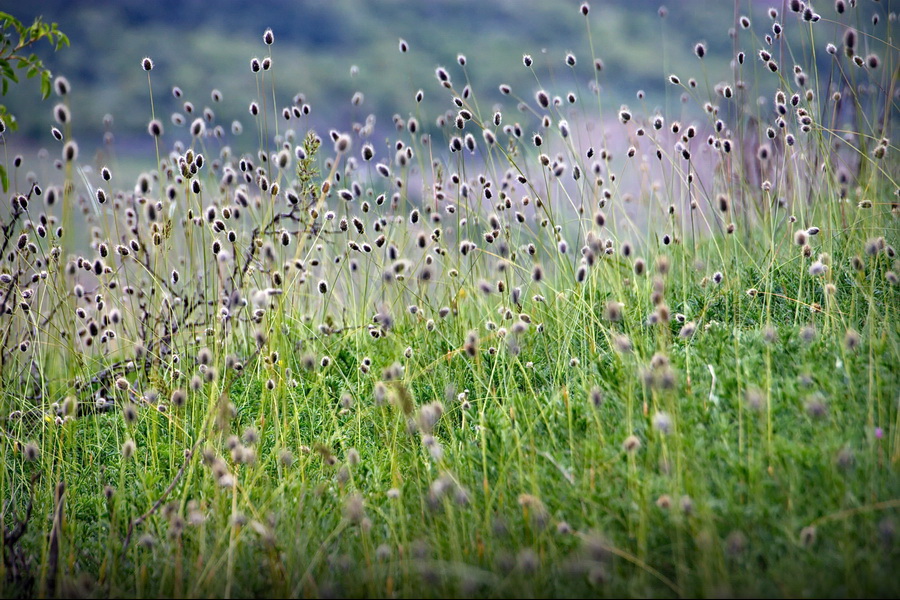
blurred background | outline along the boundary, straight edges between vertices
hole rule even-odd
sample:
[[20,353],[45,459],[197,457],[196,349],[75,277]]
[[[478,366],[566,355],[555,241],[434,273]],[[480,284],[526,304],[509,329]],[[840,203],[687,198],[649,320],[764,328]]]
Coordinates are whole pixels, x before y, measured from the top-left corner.
[[[272,51],[278,110],[302,92],[312,111],[303,124],[324,134],[331,128],[346,130],[372,113],[376,116],[375,140],[385,139],[392,130],[391,115],[418,116],[425,127],[433,127],[435,117],[451,107],[448,93],[441,89],[434,75],[435,67],[446,66],[459,89],[468,79],[484,113],[503,99],[507,113],[516,101],[500,96],[498,85],[506,82],[518,96],[532,103],[535,89],[542,86],[553,94],[578,93],[583,109],[596,111],[596,101],[585,102],[594,76],[585,20],[579,13],[580,0],[490,0],[367,1],[359,0],[276,0],[263,3],[229,0],[212,3],[205,0],[33,0],[29,2],[1,0],[0,8],[29,23],[37,16],[60,25],[72,44],[55,55],[44,42],[36,50],[55,75],[66,75],[72,85],[73,132],[85,153],[103,147],[104,117],[110,115],[119,157],[152,152],[153,144],[145,129],[151,117],[147,78],[139,64],[145,55],[156,61],[152,76],[156,115],[165,123],[167,143],[189,134],[171,122],[172,112],[184,112],[183,101],[193,102],[195,115],[185,115],[187,124],[207,106],[215,111],[215,121],[230,134],[232,121],[242,121],[245,133],[227,141],[238,151],[255,151],[259,143],[247,105],[257,98],[257,79],[248,66],[251,58],[267,56],[262,33],[269,26],[276,36]],[[681,90],[665,83],[668,73],[698,78],[704,100],[717,82],[728,80],[733,51],[728,31],[734,22],[735,4],[728,0],[667,1],[667,17],[659,18],[661,0],[606,0],[593,2],[589,17],[595,53],[605,62],[600,78],[605,118],[614,118],[621,103],[629,103],[639,114],[679,111]],[[15,150],[57,146],[50,133],[55,97],[41,103],[37,80],[26,80],[2,100],[19,121]],[[783,1],[739,1],[737,10],[754,18],[754,27],[740,40],[748,50],[761,48],[772,21],[765,13],[771,4],[782,10]],[[889,8],[886,4],[863,0],[858,18]],[[824,21],[817,26],[829,29],[821,43],[837,38],[843,29]],[[532,54],[540,84],[522,64],[522,53]],[[708,53],[701,63],[693,53],[694,44],[703,41]],[[567,51],[579,58],[574,74],[564,61]],[[826,20],[834,15],[830,1],[817,8]],[[778,19],[796,33],[796,14]],[[465,73],[455,62],[459,52],[469,59]],[[425,91],[425,101],[418,107],[413,99],[417,89]],[[409,53],[401,54],[397,47],[401,37],[409,42]],[[366,98],[359,107],[350,102],[357,91]],[[221,90],[222,100],[214,103],[209,95],[213,89]],[[180,101],[172,96],[173,85],[185,91]],[[749,70],[763,68],[750,54]],[[645,100],[636,100],[637,90],[645,90]],[[820,62],[827,59],[822,47]]]
[[[65,75],[72,84],[73,133],[84,147],[102,143],[104,115],[112,115],[118,149],[141,151],[153,147],[145,131],[150,112],[146,74],[139,68],[142,57],[151,56],[157,65],[152,73],[157,113],[170,133],[174,128],[168,116],[186,100],[216,111],[216,122],[229,127],[234,118],[249,124],[248,104],[257,97],[256,78],[248,66],[251,57],[267,55],[261,33],[270,26],[277,37],[272,50],[279,107],[301,92],[311,106],[310,123],[319,130],[349,126],[372,112],[377,116],[377,132],[389,132],[392,114],[415,115],[414,93],[421,88],[426,96],[420,111],[427,125],[451,103],[434,76],[436,66],[446,66],[460,88],[465,80],[456,62],[457,53],[466,54],[469,80],[484,109],[502,99],[497,86],[505,82],[529,102],[538,83],[522,64],[522,53],[532,54],[541,84],[553,93],[564,93],[579,84],[582,98],[593,75],[584,19],[578,13],[580,2],[532,0],[431,0],[425,1],[283,0],[261,3],[229,0],[212,3],[202,0],[121,0],[109,1],[35,0],[31,2],[0,2],[0,7],[26,23],[38,16],[59,24],[72,45],[55,55],[42,45],[37,50],[54,73]],[[651,105],[665,102],[664,78],[669,70],[697,69],[692,44],[703,39],[709,46],[706,70],[724,77],[731,52],[727,32],[734,10],[730,1],[670,3],[667,20],[658,18],[659,0],[594,1],[590,17],[596,54],[605,61],[601,81],[609,109],[616,110],[621,102],[635,101],[635,90],[646,89]],[[14,88],[4,102],[21,123],[18,135],[36,144],[50,144],[52,98],[41,104],[36,80]],[[567,51],[578,57],[578,76],[573,79],[563,61]],[[350,100],[357,90],[366,95],[363,105],[354,108]],[[215,105],[209,97],[212,89],[221,90],[223,100]],[[408,41],[410,51],[402,55],[397,48],[400,37]],[[248,149],[257,147],[255,136],[244,130]],[[185,91],[180,102],[170,92],[175,84]]]

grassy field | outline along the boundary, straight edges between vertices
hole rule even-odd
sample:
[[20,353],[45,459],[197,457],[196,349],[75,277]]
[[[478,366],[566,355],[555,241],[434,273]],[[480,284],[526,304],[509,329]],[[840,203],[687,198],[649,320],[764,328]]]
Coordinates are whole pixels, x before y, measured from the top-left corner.
[[[317,133],[309,130],[302,103],[278,103],[276,32],[260,39],[256,92],[243,133],[259,136],[259,153],[236,156],[228,145],[230,126],[196,112],[183,114],[184,128],[146,106],[156,152],[137,181],[118,179],[115,162],[93,164],[68,137],[71,119],[65,79],[54,81],[59,162],[15,165],[15,133],[5,132],[11,201],[0,212],[0,483],[3,523],[0,595],[7,597],[276,597],[897,596],[900,592],[900,324],[896,135],[898,67],[893,14],[863,28],[849,4],[836,21],[787,6],[787,14],[736,16],[733,71],[722,85],[672,74],[669,93],[683,96],[682,114],[660,114],[639,94],[636,109],[608,107],[584,83],[605,84],[596,56],[535,57],[569,64],[573,98],[560,80],[510,92],[508,105],[478,108],[478,90],[466,87],[468,58],[438,69],[423,93],[446,97],[446,115],[418,114],[413,89],[389,139],[379,138],[371,122]],[[145,59],[149,99],[172,84]],[[588,6],[569,6],[594,48]],[[764,40],[780,27],[794,37]],[[823,72],[814,53],[832,55]]]

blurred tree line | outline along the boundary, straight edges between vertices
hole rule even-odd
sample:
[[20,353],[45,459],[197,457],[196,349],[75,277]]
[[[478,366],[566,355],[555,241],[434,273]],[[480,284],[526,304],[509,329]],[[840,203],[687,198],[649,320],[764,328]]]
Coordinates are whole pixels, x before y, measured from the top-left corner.
[[[57,54],[46,50],[45,64],[71,81],[74,134],[83,145],[101,144],[104,115],[111,114],[118,143],[138,149],[151,144],[145,130],[150,117],[147,79],[139,64],[143,56],[152,56],[156,66],[152,73],[157,114],[170,134],[175,128],[169,117],[188,99],[199,111],[209,105],[227,131],[235,118],[245,124],[241,149],[258,147],[247,105],[258,97],[256,79],[249,66],[251,57],[267,55],[261,33],[270,26],[276,37],[272,50],[279,109],[301,92],[312,107],[310,123],[321,131],[329,127],[348,128],[374,111],[378,118],[378,133],[388,135],[391,114],[414,115],[418,109],[426,125],[451,104],[433,75],[436,66],[446,66],[460,89],[467,79],[455,59],[460,52],[468,57],[468,76],[482,112],[501,100],[498,84],[509,84],[515,94],[531,102],[538,83],[522,63],[523,52],[533,55],[540,84],[555,95],[575,91],[590,114],[596,114],[587,84],[593,77],[588,37],[577,1],[511,0],[454,0],[430,1],[276,0],[264,3],[192,0],[102,0],[86,3],[63,0],[36,0],[4,8],[26,22],[41,14],[69,36],[72,46]],[[732,50],[727,31],[734,19],[732,2],[672,2],[666,20],[658,17],[659,0],[593,1],[590,16],[594,49],[605,65],[600,78],[607,115],[614,115],[623,101],[649,110],[676,103],[680,91],[664,84],[669,71],[695,77],[711,87],[727,77]],[[37,86],[27,83],[12,91],[6,102],[20,120],[20,134],[40,145],[50,145],[52,99],[41,103]],[[578,56],[577,75],[572,77],[563,59],[568,51]],[[701,64],[692,52],[697,41],[707,42],[707,55]],[[357,90],[366,96],[362,106],[352,106],[351,98]],[[426,99],[419,108],[413,99],[417,89],[424,89]],[[184,97],[177,101],[170,91],[175,84],[183,89]],[[410,52],[399,53],[398,39],[408,40]],[[209,92],[220,89],[223,101],[213,104]],[[638,88],[647,91],[643,102],[634,97]]]

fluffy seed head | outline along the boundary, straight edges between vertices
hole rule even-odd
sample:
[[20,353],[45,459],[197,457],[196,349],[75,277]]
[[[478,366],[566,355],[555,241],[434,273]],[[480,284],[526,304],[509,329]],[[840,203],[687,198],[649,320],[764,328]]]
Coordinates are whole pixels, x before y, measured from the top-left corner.
[[857,39],[858,35],[855,29],[849,27],[844,34],[843,40],[845,48],[848,53],[852,53],[856,47]]
[[67,95],[70,91],[71,87],[69,82],[66,78],[62,76],[58,76],[54,81],[54,89],[56,94],[61,97]]
[[663,435],[667,435],[671,432],[672,426],[672,420],[668,413],[664,412],[657,412],[653,417],[653,427],[659,431]]
[[205,135],[206,129],[206,125],[204,119],[198,118],[192,122],[191,127],[191,135],[194,137],[201,137]]
[[40,450],[38,446],[33,442],[29,442],[24,446],[23,452],[25,459],[29,462],[33,462],[37,460],[40,456]]
[[134,454],[136,450],[136,445],[134,441],[129,439],[125,441],[122,447],[121,452],[123,460],[129,460]]
[[65,104],[59,103],[54,108],[54,118],[59,124],[64,125],[71,121],[71,114],[69,108]]
[[634,435],[629,435],[624,441],[622,446],[625,451],[630,454],[635,452],[640,449],[641,445],[641,441],[638,437]]
[[73,140],[69,140],[65,145],[63,149],[63,157],[66,162],[72,162],[78,159],[78,144]]

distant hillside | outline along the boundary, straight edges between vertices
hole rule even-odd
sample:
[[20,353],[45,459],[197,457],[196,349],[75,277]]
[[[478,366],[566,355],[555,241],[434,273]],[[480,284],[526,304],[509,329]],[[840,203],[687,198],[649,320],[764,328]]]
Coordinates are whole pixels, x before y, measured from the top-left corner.
[[[120,151],[133,143],[149,149],[145,128],[150,116],[146,74],[140,69],[140,58],[151,55],[157,66],[152,73],[157,114],[171,131],[170,113],[183,110],[182,101],[191,101],[200,112],[208,105],[227,131],[235,118],[249,125],[248,104],[257,98],[256,79],[249,67],[250,58],[267,53],[261,36],[267,26],[275,30],[274,69],[278,107],[283,107],[300,92],[313,109],[309,118],[314,127],[349,127],[373,112],[377,117],[377,133],[388,135],[391,114],[420,114],[426,127],[451,104],[434,77],[434,68],[444,64],[461,88],[466,77],[455,61],[459,52],[468,56],[467,74],[483,111],[502,99],[497,85],[507,82],[518,96],[531,100],[538,83],[522,63],[523,52],[532,54],[540,84],[554,94],[571,90],[586,98],[593,75],[589,42],[578,2],[445,0],[423,2],[327,0],[277,1],[260,4],[227,0],[210,5],[200,0],[70,2],[66,0],[40,0],[3,7],[25,21],[39,15],[59,23],[73,45],[56,55],[39,48],[55,73],[67,75],[73,85],[74,133],[87,148],[102,141],[104,115],[111,114]],[[665,19],[658,18],[659,0],[619,0],[612,2],[594,2],[589,16],[595,52],[605,65],[600,77],[605,109],[613,116],[622,102],[638,104],[635,91],[645,89],[644,107],[678,109],[678,94],[664,82],[669,71],[695,77],[709,88],[728,77],[732,52],[728,32],[735,11],[732,2],[690,3],[671,6]],[[38,144],[49,144],[51,100],[40,105],[35,81],[16,87],[4,101],[20,120],[22,134]],[[761,37],[772,22],[764,13],[769,3],[753,2],[754,34]],[[691,50],[699,40],[707,43],[707,57],[700,63]],[[574,77],[563,61],[568,51],[578,58]],[[365,94],[362,106],[354,107],[350,100],[357,90]],[[397,51],[400,37],[408,41],[411,50],[405,55]],[[184,98],[176,101],[171,92],[173,84],[184,89]],[[412,97],[420,87],[426,98],[418,108]],[[220,89],[223,101],[213,104],[209,92]],[[256,144],[252,131],[243,134],[248,148]]]
[[[200,0],[147,2],[134,0],[84,3],[61,0],[41,0],[6,8],[25,21],[39,15],[58,23],[71,39],[73,46],[56,55],[46,54],[48,65],[74,83],[75,131],[80,138],[100,140],[103,115],[112,113],[119,136],[143,132],[149,117],[147,83],[138,61],[147,54],[157,63],[153,75],[156,109],[164,114],[179,107],[169,91],[177,84],[198,108],[211,104],[210,91],[215,87],[223,92],[224,102],[214,107],[220,124],[246,118],[248,103],[257,96],[255,79],[249,68],[249,58],[266,54],[261,35],[266,27],[273,27],[277,40],[273,47],[277,92],[281,105],[302,91],[311,105],[315,123],[348,125],[373,110],[387,127],[391,113],[415,111],[414,92],[421,87],[427,92],[424,107],[430,117],[448,105],[433,75],[436,65],[454,67],[458,52],[468,55],[468,74],[478,97],[487,103],[499,100],[498,83],[509,83],[521,96],[530,98],[536,85],[529,71],[522,66],[522,52],[532,53],[544,87],[560,86],[559,92],[573,88],[563,59],[567,51],[577,54],[581,94],[593,72],[584,21],[577,13],[578,3],[530,1],[480,2],[468,0],[433,2],[276,1],[260,5],[232,0],[218,3],[214,10]],[[731,9],[726,3],[716,3],[697,15],[692,10],[672,11],[664,25],[657,16],[658,2],[645,0],[595,4],[590,16],[596,52],[604,61],[603,84],[617,101],[632,98],[639,87],[654,92],[649,102],[660,103],[665,61],[677,64],[691,58],[692,43],[708,36],[711,46],[725,48]],[[7,99],[28,137],[48,138],[49,101],[44,112],[34,110],[35,86],[24,85]],[[356,90],[365,93],[365,104],[355,109],[349,101]],[[408,40],[411,52],[402,56],[398,50],[399,37]],[[463,81],[461,69],[451,68],[455,81]],[[722,68],[728,60],[712,60],[709,66]],[[350,78],[351,65],[358,65],[358,76]]]

